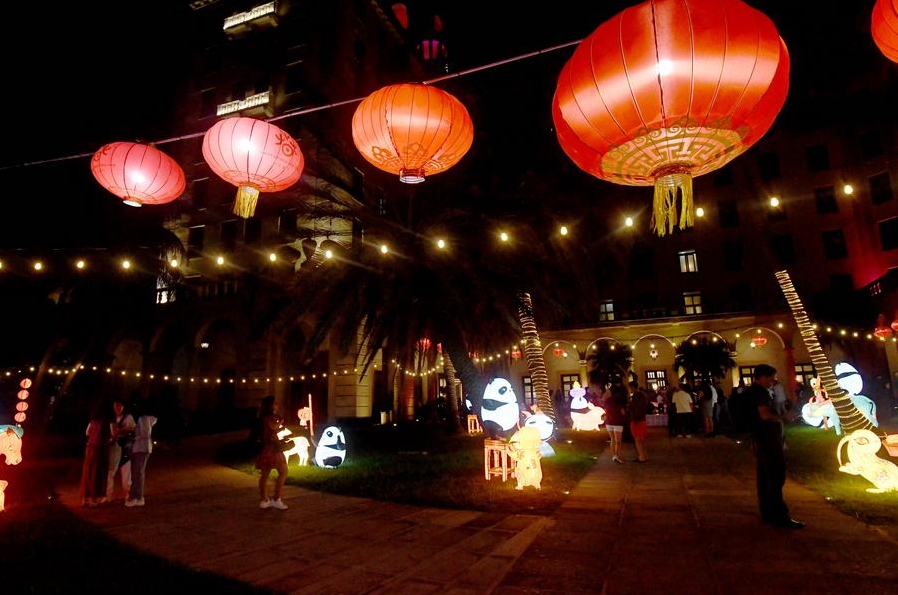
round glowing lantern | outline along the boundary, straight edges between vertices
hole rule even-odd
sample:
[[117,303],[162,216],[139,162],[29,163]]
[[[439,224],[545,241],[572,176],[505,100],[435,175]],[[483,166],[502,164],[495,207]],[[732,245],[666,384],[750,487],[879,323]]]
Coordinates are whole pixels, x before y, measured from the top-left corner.
[[788,88],[790,62],[786,47],[770,18],[739,0],[653,0],[625,9],[584,39],[561,71],[551,107],[559,145],[578,167],[602,180],[622,185],[654,186],[652,226],[658,236],[691,226],[694,218],[692,203],[692,178],[720,168],[752,146],[769,129],[784,104]]
[[276,126],[258,119],[243,117],[234,117],[219,121],[205,133],[202,148],[203,157],[212,170],[220,177],[238,188],[233,210],[234,214],[244,218],[253,217],[260,192],[276,192],[290,187],[300,179],[304,165],[304,159],[297,143],[289,134]]
[[467,110],[459,100],[445,91],[424,84],[398,84],[382,88],[365,98],[356,109],[352,121],[352,135],[355,146],[366,160],[379,169],[399,176],[400,181],[407,183],[422,183],[426,176],[442,172],[459,162],[473,144],[473,124]]
[[520,359],[522,356],[522,351],[518,348],[516,347],[511,350],[510,354],[513,359],[516,360]]
[[766,345],[768,340],[765,336],[759,334],[753,337],[751,341],[752,344],[757,347],[762,347]]
[[891,336],[893,331],[886,323],[886,318],[884,314],[879,314],[877,317],[877,322],[872,334],[877,338],[881,339],[885,339]]
[[553,350],[553,355],[558,358],[564,357],[566,355],[564,349],[560,346],[556,345],[554,349]]
[[26,413],[22,412],[17,412],[14,416],[14,420],[19,423],[23,423],[27,417]]
[[890,326],[893,331],[897,333],[898,333],[898,317],[891,322]]
[[184,171],[173,159],[153,146],[129,142],[113,142],[103,146],[93,155],[90,165],[91,172],[99,183],[113,194],[121,198],[126,205],[138,207],[144,205],[163,204],[176,200],[184,191],[186,185]]
[[898,62],[898,0],[877,0],[871,15],[871,34],[874,42],[885,57],[894,62]]

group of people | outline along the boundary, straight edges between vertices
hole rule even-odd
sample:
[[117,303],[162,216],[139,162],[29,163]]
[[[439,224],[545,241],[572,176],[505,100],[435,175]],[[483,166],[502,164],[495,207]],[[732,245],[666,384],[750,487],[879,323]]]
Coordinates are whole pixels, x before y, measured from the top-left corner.
[[629,391],[614,384],[605,394],[602,406],[605,411],[605,427],[609,434],[611,441],[611,452],[613,461],[620,464],[624,462],[621,455],[625,426],[629,428],[637,453],[637,457],[633,462],[644,463],[648,461],[646,445],[646,438],[648,434],[646,419],[649,409],[649,399],[645,391],[641,389],[636,381],[629,381],[628,386]]
[[93,411],[85,431],[86,443],[81,476],[80,491],[83,507],[93,507],[116,501],[116,485],[120,484],[125,507],[145,506],[144,494],[147,462],[153,450],[152,430],[158,419],[151,412],[138,410],[133,413],[128,411],[123,399],[115,398],[112,403],[110,411],[100,405]]

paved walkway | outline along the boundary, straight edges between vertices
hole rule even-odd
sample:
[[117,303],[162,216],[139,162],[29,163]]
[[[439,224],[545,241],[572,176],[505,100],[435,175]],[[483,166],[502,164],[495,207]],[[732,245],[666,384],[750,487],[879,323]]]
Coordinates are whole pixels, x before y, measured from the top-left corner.
[[258,509],[257,478],[213,463],[211,452],[234,435],[188,439],[177,452],[159,450],[150,461],[147,507],[128,509],[122,506],[81,509],[75,482],[66,479],[56,488],[63,503],[119,540],[183,564],[284,593],[342,595],[525,595],[761,594],[766,595],[894,595],[898,590],[898,543],[884,530],[871,527],[835,510],[817,494],[789,481],[785,493],[794,517],[808,523],[803,530],[779,529],[760,524],[755,502],[753,459],[746,445],[724,438],[667,438],[666,428],[651,428],[649,444],[650,463],[615,465],[606,451],[553,517],[443,510],[325,494],[289,486],[284,490],[288,511]]

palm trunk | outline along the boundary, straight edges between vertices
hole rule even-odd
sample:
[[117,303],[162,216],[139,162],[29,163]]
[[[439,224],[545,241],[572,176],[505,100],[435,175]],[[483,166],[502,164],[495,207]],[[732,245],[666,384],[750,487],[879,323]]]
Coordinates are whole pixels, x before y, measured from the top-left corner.
[[458,432],[461,428],[458,401],[458,395],[456,389],[456,382],[457,374],[451,358],[447,354],[443,354],[443,365],[447,387],[447,399],[449,414],[449,430],[453,432]]
[[531,297],[529,293],[523,292],[518,295],[519,302],[518,309],[524,347],[524,352],[531,378],[531,385],[536,396],[539,408],[554,421],[557,421],[553,400],[549,393],[546,366],[534,316]]

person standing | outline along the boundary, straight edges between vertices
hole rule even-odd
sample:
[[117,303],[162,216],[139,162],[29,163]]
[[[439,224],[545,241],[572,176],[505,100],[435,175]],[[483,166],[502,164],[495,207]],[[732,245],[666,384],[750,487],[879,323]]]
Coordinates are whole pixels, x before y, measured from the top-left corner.
[[773,407],[776,414],[782,416],[786,413],[786,403],[787,397],[782,383],[777,378],[772,387],[773,403]]
[[626,393],[621,385],[613,385],[605,394],[603,406],[605,410],[605,426],[611,439],[611,445],[612,461],[622,464],[623,460],[620,458],[624,426],[627,416],[627,402]]
[[152,431],[154,426],[158,421],[157,417],[147,412],[143,412],[138,417],[136,422],[134,438],[131,448],[131,482],[125,507],[145,506],[144,494],[146,475],[146,467],[148,459],[153,449]]
[[113,418],[110,424],[110,434],[107,483],[106,488],[106,502],[114,499],[116,476],[119,475],[124,499],[127,499],[131,483],[131,466],[128,453],[135,429],[135,423],[132,415],[126,412],[122,399],[115,399],[113,403]]
[[92,413],[85,432],[87,438],[83,462],[80,486],[80,492],[82,499],[82,506],[93,507],[105,502],[108,465],[108,423],[99,406]]
[[631,392],[628,407],[631,434],[633,437],[635,447],[637,451],[637,457],[636,462],[644,463],[648,461],[645,442],[648,434],[646,422],[646,417],[648,409],[648,398],[645,392],[640,389],[636,381],[629,381],[629,387]]
[[[280,439],[277,434],[283,427],[283,420],[276,410],[274,395],[269,395],[263,398],[260,407],[260,413],[262,421],[262,448],[255,460],[255,467],[260,470],[259,491],[261,497],[260,508],[264,509],[271,508],[285,510],[289,507],[281,501],[282,490],[285,483],[288,470],[286,460],[280,448]],[[269,499],[267,490],[269,478],[272,470],[277,470],[273,499]]]
[[761,364],[754,368],[752,384],[744,391],[748,401],[752,405],[749,409],[751,417],[752,449],[756,459],[756,478],[758,503],[763,522],[785,528],[803,528],[805,523],[792,519],[782,493],[786,477],[783,422],[785,417],[776,413],[770,389],[776,380],[777,371],[771,365]]
[[680,384],[672,396],[672,404],[675,411],[676,421],[676,426],[680,437],[685,437],[687,433],[691,434],[692,421],[694,404],[692,396],[687,390],[685,385]]

